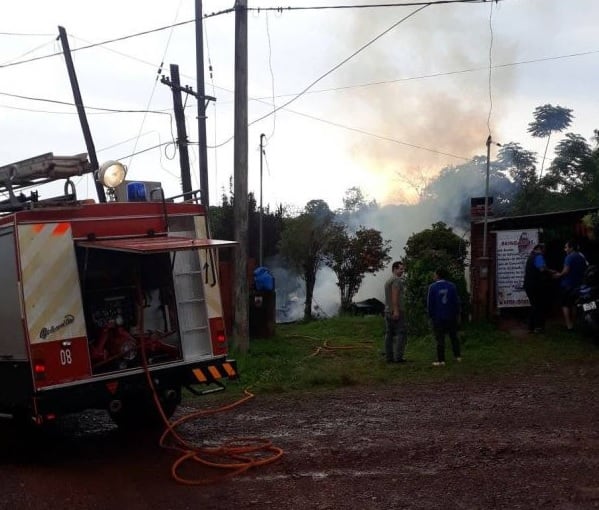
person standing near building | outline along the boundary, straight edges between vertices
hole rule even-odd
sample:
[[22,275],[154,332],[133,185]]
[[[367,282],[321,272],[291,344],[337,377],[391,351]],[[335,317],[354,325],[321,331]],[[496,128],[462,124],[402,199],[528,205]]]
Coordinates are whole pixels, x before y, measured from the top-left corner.
[[405,306],[404,283],[402,278],[404,271],[404,266],[402,262],[397,261],[392,263],[392,275],[386,282],[384,286],[385,296],[385,355],[387,363],[401,363],[406,361],[404,357],[405,348],[407,343],[407,332],[405,318]]
[[578,250],[574,241],[570,240],[565,243],[564,250],[566,253],[562,271],[553,273],[553,278],[560,278],[560,303],[566,327],[568,331],[573,331],[573,308],[577,296],[577,292],[582,282],[587,265],[587,260]]
[[450,339],[454,357],[457,361],[461,361],[460,343],[457,334],[457,329],[460,310],[460,301],[455,284],[447,280],[447,271],[443,268],[438,268],[434,274],[434,282],[429,286],[427,298],[427,306],[428,314],[431,320],[436,343],[437,361],[433,362],[434,366],[445,366],[445,336],[448,335]]
[[546,265],[544,256],[545,252],[545,245],[541,243],[534,246],[526,261],[525,268],[524,285],[524,289],[529,300],[531,308],[528,323],[528,331],[531,333],[543,333],[545,326],[545,315],[551,293],[549,282],[550,277],[553,272]]

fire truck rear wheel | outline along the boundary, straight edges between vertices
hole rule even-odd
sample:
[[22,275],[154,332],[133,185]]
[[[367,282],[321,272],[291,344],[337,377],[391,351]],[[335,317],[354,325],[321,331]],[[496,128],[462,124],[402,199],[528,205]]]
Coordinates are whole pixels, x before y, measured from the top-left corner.
[[[146,427],[157,427],[164,424],[162,418],[156,406],[154,399],[150,396],[140,396],[142,395],[123,399],[117,403],[113,401],[109,406],[108,411],[112,420],[121,428]],[[166,418],[170,418],[175,412],[181,400],[181,392],[180,388],[169,388],[161,391],[159,396],[163,412]]]

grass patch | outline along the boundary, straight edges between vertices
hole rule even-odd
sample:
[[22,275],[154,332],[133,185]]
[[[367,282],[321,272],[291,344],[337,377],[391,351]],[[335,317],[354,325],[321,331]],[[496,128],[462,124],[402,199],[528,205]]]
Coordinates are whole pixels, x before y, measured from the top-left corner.
[[231,356],[237,360],[240,377],[239,383],[228,383],[228,391],[224,394],[229,398],[247,388],[254,393],[281,393],[326,390],[350,386],[361,386],[424,382],[480,377],[491,378],[511,373],[545,369],[549,366],[566,362],[579,362],[599,361],[599,350],[590,339],[572,333],[556,331],[541,335],[518,336],[498,330],[491,324],[467,324],[459,334],[462,344],[463,363],[453,362],[448,340],[447,345],[447,365],[443,368],[432,367],[431,363],[435,358],[435,345],[432,334],[409,338],[406,353],[409,362],[404,364],[386,364],[383,351],[384,320],[379,317],[338,316],[334,318],[303,323],[277,325],[275,337],[251,340],[248,353],[231,352]]

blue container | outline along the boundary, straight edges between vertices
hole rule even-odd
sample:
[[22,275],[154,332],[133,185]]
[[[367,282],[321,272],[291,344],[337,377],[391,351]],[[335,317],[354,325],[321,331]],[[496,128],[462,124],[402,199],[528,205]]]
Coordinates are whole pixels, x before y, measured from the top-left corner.
[[255,287],[257,291],[274,291],[274,278],[267,267],[259,267],[254,270],[254,279]]

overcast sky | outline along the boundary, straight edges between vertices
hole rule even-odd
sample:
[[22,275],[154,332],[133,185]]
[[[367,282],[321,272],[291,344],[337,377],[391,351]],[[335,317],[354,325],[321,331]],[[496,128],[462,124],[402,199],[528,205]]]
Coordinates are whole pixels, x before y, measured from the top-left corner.
[[[267,116],[249,127],[249,189],[259,193],[260,133],[266,134],[263,182],[264,204],[291,204],[301,209],[309,199],[325,199],[333,209],[340,206],[345,190],[355,185],[383,205],[414,200],[413,187],[435,176],[442,168],[484,154],[489,130],[496,142],[515,141],[542,156],[545,143],[526,134],[535,107],[548,103],[574,109],[571,131],[590,138],[599,124],[597,93],[599,48],[596,38],[599,3],[595,0],[504,0],[498,3],[432,5],[417,12],[418,6],[249,12],[249,122]],[[58,25],[65,26],[73,51],[82,46],[194,19],[194,0],[105,0],[98,2],[67,0],[23,0],[4,7],[0,23],[0,166],[47,152],[68,156],[86,151],[75,107],[36,99],[73,103],[63,56],[36,59],[62,51],[56,39]],[[119,158],[129,165],[128,180],[162,180],[168,195],[180,192],[178,155],[171,143],[130,158],[131,154],[174,140],[171,91],[156,78],[161,61],[164,75],[170,76],[169,64],[179,64],[182,84],[196,88],[194,23],[190,23],[72,53],[99,161]],[[217,204],[233,173],[234,13],[212,16],[205,20],[206,93],[218,99],[207,108],[210,203]],[[248,0],[249,7],[362,5],[385,3],[378,0],[287,0],[283,5],[275,0]],[[197,141],[196,102],[189,96],[186,110],[189,141]],[[233,0],[204,0],[205,15],[233,7]],[[199,187],[197,149],[191,146],[193,185]],[[94,187],[89,179],[80,179],[79,194],[94,196]],[[108,113],[93,108],[152,111],[148,113]],[[273,114],[268,113],[297,97],[295,101]],[[304,95],[296,96],[323,75]]]

